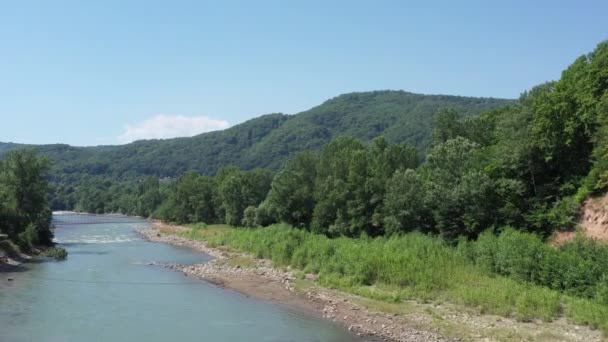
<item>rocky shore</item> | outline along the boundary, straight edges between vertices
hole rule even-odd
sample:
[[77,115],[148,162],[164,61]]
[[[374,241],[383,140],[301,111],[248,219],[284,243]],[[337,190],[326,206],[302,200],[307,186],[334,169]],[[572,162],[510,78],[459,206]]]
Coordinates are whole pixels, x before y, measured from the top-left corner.
[[23,269],[22,265],[24,261],[24,259],[20,258],[14,259],[16,258],[12,258],[5,256],[0,255],[0,273],[4,273],[15,272],[19,271]]
[[[155,221],[153,228],[138,229],[139,233],[150,241],[167,243],[172,245],[189,247],[215,257],[205,264],[185,265],[166,265],[166,267],[183,273],[187,276],[192,276],[203,279],[218,286],[225,287],[256,298],[274,301],[314,313],[338,323],[357,335],[366,337],[373,341],[418,341],[422,342],[455,341],[441,336],[438,332],[416,329],[411,319],[395,314],[390,314],[372,311],[354,302],[351,295],[314,286],[305,290],[294,287],[295,277],[292,271],[275,269],[269,260],[255,259],[246,254],[225,251],[209,247],[202,242],[192,240],[173,234],[162,233],[160,229],[170,226]],[[248,260],[246,267],[230,261],[234,260]],[[178,232],[185,228],[170,225],[171,231]],[[305,276],[309,281],[314,281],[315,276],[311,274]]]

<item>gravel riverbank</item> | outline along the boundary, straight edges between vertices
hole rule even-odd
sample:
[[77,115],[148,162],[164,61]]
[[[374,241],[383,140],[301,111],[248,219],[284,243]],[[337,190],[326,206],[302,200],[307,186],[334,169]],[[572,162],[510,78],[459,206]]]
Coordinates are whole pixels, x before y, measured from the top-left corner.
[[[148,240],[192,248],[215,257],[212,261],[203,264],[187,265],[166,265],[171,269],[182,272],[186,275],[200,278],[219,286],[226,287],[256,298],[278,302],[321,315],[344,326],[357,335],[368,337],[374,341],[456,341],[452,339],[444,338],[437,332],[414,329],[412,322],[402,316],[371,311],[355,303],[352,296],[336,291],[322,289],[316,286],[312,287],[308,290],[296,290],[294,285],[295,277],[290,270],[285,271],[274,268],[268,260],[253,259],[248,254],[229,252],[209,247],[202,242],[188,239],[177,235],[162,233],[160,229],[167,226],[176,233],[187,228],[166,225],[160,222],[155,222],[152,228],[138,229],[138,232]],[[244,267],[229,261],[241,258],[253,261]],[[314,275],[306,275],[310,280],[314,280]]]
[[178,234],[190,229],[155,221],[153,227],[138,230],[147,240],[192,248],[214,257],[210,262],[192,265],[165,265],[165,267],[181,272],[185,275],[203,279],[218,286],[234,290],[249,296],[283,304],[319,315],[342,325],[354,334],[364,337],[368,341],[460,341],[446,336],[457,336],[467,341],[558,341],[577,342],[606,341],[601,331],[572,323],[563,318],[548,322],[537,320],[521,322],[514,318],[480,313],[474,309],[446,303],[420,303],[413,301],[406,303],[389,303],[376,301],[339,291],[325,288],[317,284],[315,275],[309,274],[298,280],[290,269],[276,269],[269,260],[257,259],[248,254],[229,251],[222,248],[211,248],[203,242],[182,237]]

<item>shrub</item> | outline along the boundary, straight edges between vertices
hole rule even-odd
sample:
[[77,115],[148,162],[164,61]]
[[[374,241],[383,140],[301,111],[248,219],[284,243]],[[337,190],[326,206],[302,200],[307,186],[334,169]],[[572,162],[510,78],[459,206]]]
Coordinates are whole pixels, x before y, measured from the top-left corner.
[[608,306],[608,275],[605,274],[596,288],[595,298],[598,303]]
[[64,260],[68,257],[68,253],[64,248],[56,247],[51,247],[43,251],[42,256],[54,258],[57,260]]
[[242,222],[245,227],[255,227],[256,225],[256,207],[254,206],[249,206],[244,210],[243,214],[243,218]]
[[608,274],[608,246],[580,237],[558,248],[553,247],[545,243],[537,235],[516,231],[511,228],[506,228],[501,234],[497,236],[490,232],[486,232],[480,236],[478,240],[473,242],[461,242],[459,246],[462,255],[485,271],[507,276],[517,280],[535,283],[564,293],[587,298],[592,298],[596,297],[598,289]]
[[19,241],[18,243],[22,250],[30,250],[39,243],[37,227],[33,224],[29,224],[22,233],[19,234]]
[[608,305],[604,302],[608,292],[607,277],[599,276],[608,247],[586,240],[577,240],[558,249],[545,244],[536,236],[506,228],[499,236],[487,231],[476,241],[461,240],[456,248],[439,238],[418,233],[410,233],[400,236],[352,239],[344,237],[332,238],[298,229],[284,224],[276,224],[263,229],[229,229],[207,238],[211,245],[224,245],[234,249],[249,252],[260,258],[270,259],[278,266],[290,266],[305,273],[315,272],[321,285],[380,300],[397,302],[407,299],[423,301],[447,301],[477,308],[480,312],[510,316],[522,321],[541,319],[549,321],[557,317],[563,312],[573,321],[594,326],[608,332]]
[[255,226],[264,226],[264,227],[276,222],[274,210],[272,206],[265,201],[260,204],[256,209],[255,214]]
[[0,240],[0,251],[4,251],[8,257],[18,257],[20,253],[19,247],[11,241],[7,239],[5,240]]

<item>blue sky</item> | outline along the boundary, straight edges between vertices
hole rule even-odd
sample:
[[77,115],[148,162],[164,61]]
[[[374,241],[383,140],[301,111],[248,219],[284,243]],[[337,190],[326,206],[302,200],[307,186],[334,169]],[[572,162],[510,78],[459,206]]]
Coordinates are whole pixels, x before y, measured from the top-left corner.
[[533,85],[559,77],[561,71],[577,57],[592,50],[602,40],[608,39],[607,1],[453,1],[109,1],[0,1],[0,141],[31,143],[66,143],[78,145],[116,144],[136,139],[194,134],[206,130],[223,128],[271,112],[298,113],[342,93],[382,89],[400,89],[420,93],[514,98]]

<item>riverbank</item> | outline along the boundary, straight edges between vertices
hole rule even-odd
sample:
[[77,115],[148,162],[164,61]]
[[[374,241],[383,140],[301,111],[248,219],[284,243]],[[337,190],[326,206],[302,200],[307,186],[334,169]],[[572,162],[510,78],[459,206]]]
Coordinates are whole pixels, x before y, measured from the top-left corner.
[[6,287],[12,285],[18,277],[19,273],[28,270],[23,264],[31,260],[31,256],[21,253],[18,248],[7,240],[2,240],[0,243],[0,290],[2,290]]
[[31,256],[20,252],[19,248],[14,244],[4,235],[0,234],[0,273],[5,273],[22,271],[24,269],[22,265],[25,261],[26,262],[32,258]]
[[22,265],[24,261],[27,261],[25,259],[21,258],[13,258],[1,255],[2,253],[0,252],[0,273],[8,273],[17,272],[23,270],[23,266]]
[[218,286],[225,287],[255,298],[277,302],[320,315],[344,326],[350,331],[360,336],[367,336],[387,341],[456,341],[456,339],[448,339],[433,331],[428,331],[415,328],[396,313],[384,313],[371,311],[355,301],[353,296],[315,286],[313,276],[309,275],[309,283],[298,281],[291,270],[280,270],[273,267],[269,260],[255,259],[248,254],[209,247],[203,242],[185,238],[177,234],[187,232],[188,228],[169,225],[156,221],[153,228],[137,230],[146,238],[151,241],[167,243],[178,246],[185,246],[213,256],[214,260],[203,264],[189,265],[167,265],[167,267],[191,276],[195,276],[210,282]]
[[532,340],[599,341],[603,340],[599,331],[571,324],[562,319],[551,322],[534,321],[528,322],[520,322],[513,319],[491,315],[484,315],[465,308],[444,303],[419,303],[412,301],[400,303],[392,303],[361,297],[351,294],[322,287],[317,284],[315,275],[309,274],[303,276],[295,270],[274,268],[271,261],[253,258],[250,254],[233,251],[223,247],[211,248],[203,241],[186,238],[190,228],[167,225],[156,221],[153,228],[140,230],[141,234],[152,241],[160,242],[189,247],[214,256],[216,259],[208,263],[188,266],[172,265],[167,266],[190,276],[195,276],[224,287],[232,289],[257,298],[274,301],[316,313],[343,325],[350,330],[360,335],[371,336],[394,341],[428,341],[473,340],[505,341]]

